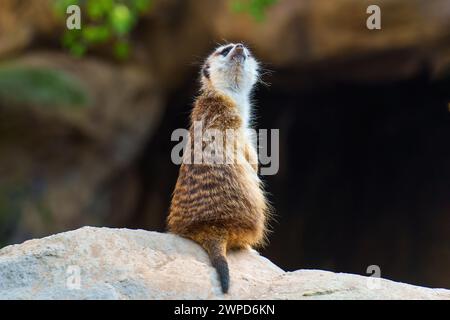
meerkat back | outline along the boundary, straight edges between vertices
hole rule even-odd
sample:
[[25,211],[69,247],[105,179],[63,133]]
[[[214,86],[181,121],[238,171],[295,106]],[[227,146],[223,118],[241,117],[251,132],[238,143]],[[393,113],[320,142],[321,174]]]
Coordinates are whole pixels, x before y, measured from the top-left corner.
[[[251,116],[250,94],[258,79],[258,65],[248,49],[241,44],[228,44],[218,48],[206,59],[201,72],[201,92],[194,105],[191,115],[191,122],[188,147],[184,156],[173,195],[167,223],[169,231],[195,241],[205,249],[209,256],[212,264],[218,273],[222,290],[225,294],[229,288],[229,270],[226,256],[227,250],[253,247],[262,244],[265,239],[268,210],[268,206],[257,171],[257,155],[255,146],[248,134]],[[222,138],[219,143],[214,143],[212,148],[203,141],[211,132]]]

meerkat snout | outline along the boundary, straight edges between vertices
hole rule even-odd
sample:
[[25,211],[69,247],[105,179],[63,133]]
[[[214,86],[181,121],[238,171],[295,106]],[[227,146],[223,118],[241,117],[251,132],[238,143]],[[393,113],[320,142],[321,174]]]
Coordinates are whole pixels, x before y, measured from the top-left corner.
[[247,57],[244,46],[241,44],[237,44],[233,49],[231,53],[230,54],[230,59],[232,59],[238,62],[242,63]]

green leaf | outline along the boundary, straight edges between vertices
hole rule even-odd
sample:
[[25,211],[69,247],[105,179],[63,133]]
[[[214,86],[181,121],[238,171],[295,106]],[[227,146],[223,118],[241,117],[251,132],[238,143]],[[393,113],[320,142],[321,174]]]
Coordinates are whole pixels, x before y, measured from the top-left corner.
[[249,13],[255,20],[260,22],[264,20],[266,16],[266,12],[269,7],[275,4],[278,0],[233,0],[231,3],[231,9],[235,12],[241,13],[244,12]]
[[116,43],[114,47],[114,51],[116,58],[123,60],[124,59],[128,58],[130,51],[130,47],[128,43],[123,41],[120,41]]
[[75,56],[80,58],[81,57],[85,54],[87,50],[87,46],[84,44],[80,42],[75,42],[77,43],[73,43],[70,47],[70,52]]
[[82,36],[82,31],[77,29],[72,29],[74,30],[66,30],[66,31],[63,35],[62,39],[62,43],[64,47],[69,47],[80,40]]
[[149,10],[152,4],[152,1],[150,0],[136,0],[132,3],[134,3],[134,7],[137,11],[137,12],[141,13],[146,11]]
[[34,105],[53,105],[60,106],[60,105],[77,107],[86,106],[88,103],[88,94],[78,81],[66,73],[62,71],[44,68],[17,66],[4,66],[0,68],[0,100],[10,102],[22,103]]
[[72,5],[80,5],[80,1],[78,0],[54,0],[54,4],[53,6],[56,16],[60,18],[64,18],[65,20],[66,15],[66,11],[69,6]]
[[83,34],[83,38],[88,42],[93,43],[103,43],[107,41],[110,38],[111,34],[109,29],[105,26],[87,26],[83,29],[82,30]]
[[83,23],[82,30],[64,30],[62,38],[62,44],[66,48],[74,55],[78,57],[82,56],[90,49],[99,44],[106,44],[111,45],[114,55],[122,59],[129,56],[129,44],[119,43],[124,39],[128,38],[128,35],[136,25],[140,16],[146,11],[150,9],[154,2],[153,0],[53,0],[55,10],[59,18],[65,22],[67,5],[76,4],[80,6],[84,18]]
[[110,15],[110,22],[115,32],[119,35],[124,35],[129,32],[132,28],[135,20],[128,7],[122,4],[117,4],[119,5],[115,5]]
[[235,12],[240,13],[245,11],[247,6],[241,1],[237,0],[235,0],[231,2],[231,9]]
[[114,5],[113,0],[88,0],[86,6],[87,13],[90,19],[97,20],[101,19],[104,17],[112,10]]

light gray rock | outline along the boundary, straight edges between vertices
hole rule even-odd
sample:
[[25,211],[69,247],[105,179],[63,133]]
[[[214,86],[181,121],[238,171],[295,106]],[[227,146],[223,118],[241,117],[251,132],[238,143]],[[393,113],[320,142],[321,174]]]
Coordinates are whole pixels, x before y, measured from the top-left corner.
[[0,299],[7,299],[271,299],[450,299],[450,290],[424,288],[381,279],[374,289],[373,278],[315,270],[300,270],[293,272],[285,272],[255,251],[245,251],[231,252],[228,257],[231,276],[230,294],[222,295],[215,270],[211,267],[207,255],[199,246],[192,242],[174,235],[140,230],[117,229],[85,227],[77,230],[58,234],[46,238],[27,241],[22,244],[5,247],[0,252]]

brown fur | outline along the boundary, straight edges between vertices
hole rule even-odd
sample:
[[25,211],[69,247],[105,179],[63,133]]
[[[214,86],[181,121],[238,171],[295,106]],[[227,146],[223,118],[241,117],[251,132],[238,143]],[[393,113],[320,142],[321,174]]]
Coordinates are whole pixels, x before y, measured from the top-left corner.
[[[214,250],[225,256],[227,249],[247,248],[263,244],[266,232],[268,208],[260,180],[257,176],[257,160],[255,150],[251,147],[242,127],[242,120],[236,105],[231,99],[212,90],[206,89],[197,100],[191,113],[191,122],[203,120],[203,129],[212,128],[221,130],[234,129],[238,133],[236,139],[236,156],[240,155],[247,160],[241,163],[225,164],[182,164],[173,195],[168,222],[169,231],[196,241],[211,255]],[[193,128],[191,123],[190,133],[192,138]]]

